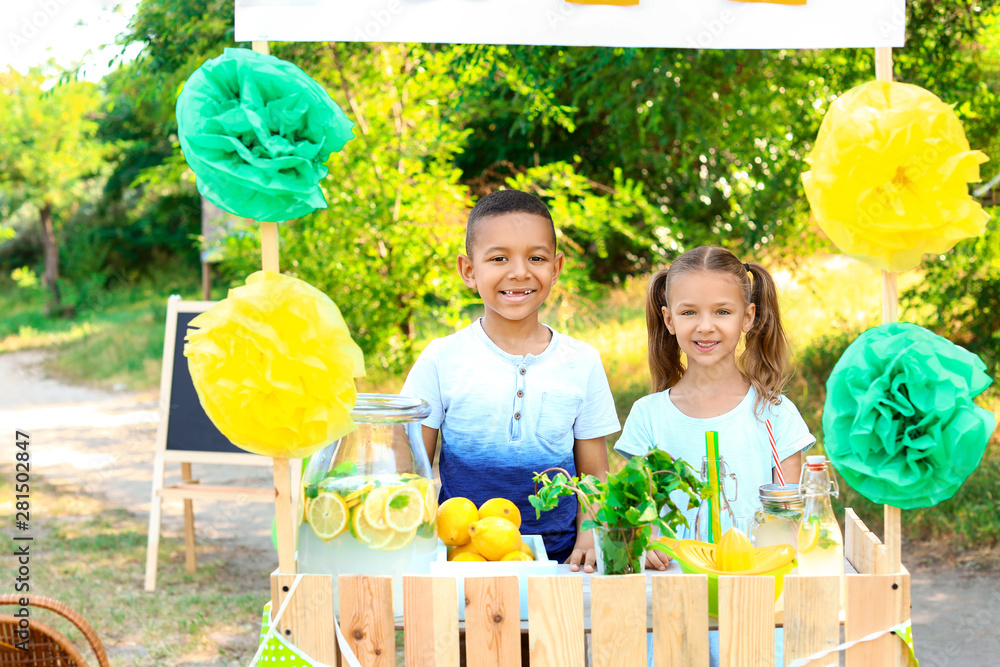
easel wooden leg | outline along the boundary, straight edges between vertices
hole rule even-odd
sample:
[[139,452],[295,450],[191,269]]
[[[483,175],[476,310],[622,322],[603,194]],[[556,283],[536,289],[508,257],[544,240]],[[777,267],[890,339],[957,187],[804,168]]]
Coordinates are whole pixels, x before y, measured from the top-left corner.
[[162,455],[158,454],[154,460],[153,484],[151,497],[149,527],[147,543],[147,555],[144,587],[146,591],[155,591],[158,560],[158,548],[162,507],[162,499],[160,495],[163,486],[164,462]]
[[[195,531],[193,505],[193,500],[186,498],[183,502],[184,528],[185,554],[185,571],[189,574],[195,574],[197,569],[195,549]],[[191,464],[184,461],[181,465],[181,472],[182,482],[186,484],[191,483],[195,483],[192,477]]]

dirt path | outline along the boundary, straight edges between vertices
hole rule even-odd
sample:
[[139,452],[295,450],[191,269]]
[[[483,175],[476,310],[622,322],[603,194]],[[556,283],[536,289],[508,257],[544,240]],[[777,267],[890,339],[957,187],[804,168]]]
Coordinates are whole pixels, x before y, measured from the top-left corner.
[[[0,356],[0,422],[8,434],[16,429],[29,432],[34,446],[34,468],[51,483],[75,487],[105,499],[110,503],[148,517],[158,412],[156,393],[115,393],[68,385],[44,376],[40,370],[41,352],[22,352]],[[919,566],[911,569],[912,616],[917,654],[923,667],[974,667],[1000,664],[1000,576],[974,573],[957,567],[927,569]],[[273,511],[268,505],[215,502],[198,502],[195,507],[199,540],[267,548]],[[194,476],[204,482],[268,487],[271,483],[269,469],[194,465]],[[163,538],[178,538],[182,533],[182,515],[180,502],[164,503]],[[180,481],[179,468],[168,469],[167,484]]]

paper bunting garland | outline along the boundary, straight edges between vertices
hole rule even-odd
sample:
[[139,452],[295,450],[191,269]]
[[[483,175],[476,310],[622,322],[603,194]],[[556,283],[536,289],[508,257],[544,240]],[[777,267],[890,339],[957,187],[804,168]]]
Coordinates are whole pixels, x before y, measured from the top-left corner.
[[993,413],[975,405],[972,399],[992,384],[982,361],[970,352],[918,326],[906,323],[890,323],[868,330],[850,345],[835,367],[827,383],[827,395],[823,415],[824,445],[828,456],[848,484],[871,501],[908,509],[932,506],[951,497],[979,463],[996,423]]
[[281,59],[244,49],[225,49],[224,54],[203,64],[185,83],[176,105],[179,141],[186,161],[196,175],[198,190],[206,199],[232,214],[261,221],[278,222],[298,217],[327,205],[318,183],[327,175],[326,159],[353,137],[353,124],[319,84],[298,67]]
[[806,159],[812,168],[803,175],[804,188],[817,223],[843,253],[887,271],[902,271],[916,267],[925,253],[941,254],[952,248],[961,239],[983,234],[989,216],[969,194],[968,183],[980,181],[979,165],[988,159],[981,151],[971,151],[962,126],[953,109],[931,93],[915,85],[875,80],[851,89],[834,102],[824,118],[811,155]]
[[204,411],[226,437],[248,452],[280,458],[303,458],[355,429],[350,413],[356,400],[354,378],[364,375],[363,353],[354,342],[336,305],[322,292],[300,280],[272,272],[251,273],[244,286],[230,290],[228,297],[191,321],[185,350],[192,379]]

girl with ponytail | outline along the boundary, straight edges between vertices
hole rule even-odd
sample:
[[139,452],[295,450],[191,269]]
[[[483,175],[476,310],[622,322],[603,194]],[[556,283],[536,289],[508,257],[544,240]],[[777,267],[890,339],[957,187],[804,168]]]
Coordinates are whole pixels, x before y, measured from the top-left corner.
[[[744,263],[725,248],[703,246],[686,252],[651,278],[646,303],[649,363],[654,393],[635,402],[614,450],[626,456],[641,455],[656,447],[699,468],[705,453],[705,432],[718,431],[720,452],[738,481],[738,494],[727,486],[733,513],[744,530],[759,505],[758,487],[776,480],[768,433],[768,422],[772,428],[785,480],[798,480],[801,452],[816,442],[793,403],[781,394],[789,375],[789,347],[780,317],[776,284],[768,271],[759,263]],[[668,558],[660,551],[649,551],[646,566],[664,570]],[[697,507],[685,513],[691,526]]]

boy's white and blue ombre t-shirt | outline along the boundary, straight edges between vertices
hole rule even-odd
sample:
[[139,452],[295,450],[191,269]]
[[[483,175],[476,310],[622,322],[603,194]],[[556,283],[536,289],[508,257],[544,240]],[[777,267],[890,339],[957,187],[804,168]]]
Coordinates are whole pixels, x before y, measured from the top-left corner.
[[[750,518],[760,506],[759,486],[772,483],[773,460],[765,420],[771,421],[779,456],[781,460],[813,445],[816,441],[792,401],[784,396],[778,405],[765,405],[763,414],[754,413],[755,391],[752,387],[737,406],[723,415],[707,419],[693,418],[681,412],[672,402],[668,390],[643,397],[634,404],[614,449],[626,456],[641,455],[656,447],[686,461],[696,470],[700,470],[706,450],[706,431],[716,431],[719,435],[719,450],[730,471],[736,475],[738,486],[735,502],[730,498],[732,508],[737,520]],[[676,492],[672,499],[682,509],[688,504],[683,492]],[[686,515],[691,526],[697,507],[689,509]],[[785,480],[790,484],[799,480]],[[727,494],[732,490],[727,484]]]
[[522,516],[522,534],[542,534],[548,555],[568,557],[575,541],[576,497],[562,497],[557,508],[536,519],[527,497],[534,492],[533,474],[554,467],[563,467],[575,476],[574,440],[603,437],[621,429],[600,354],[589,345],[554,331],[546,349],[539,355],[514,356],[505,352],[488,337],[479,320],[452,335],[432,341],[414,364],[400,393],[428,401],[432,411],[422,425],[441,430],[440,472],[442,483],[440,500],[458,496],[469,498],[478,506],[492,497],[504,497],[517,504]]

